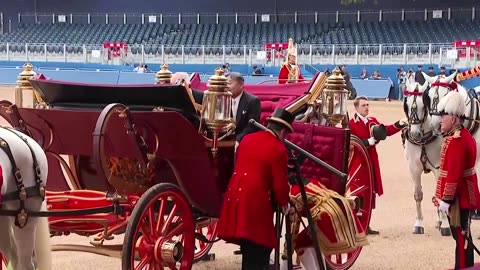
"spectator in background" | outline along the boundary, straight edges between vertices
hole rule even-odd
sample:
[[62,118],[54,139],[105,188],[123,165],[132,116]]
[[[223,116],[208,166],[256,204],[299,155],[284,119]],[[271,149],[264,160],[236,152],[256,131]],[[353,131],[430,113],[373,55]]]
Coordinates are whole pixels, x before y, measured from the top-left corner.
[[148,68],[148,65],[145,65],[144,68],[144,73],[147,73],[154,72]]
[[446,69],[443,65],[440,69],[440,71],[439,75],[445,77],[446,77]]
[[355,99],[357,95],[356,89],[354,88],[352,82],[351,84],[351,79],[350,75],[347,71],[346,69],[346,65],[342,65],[340,68],[341,72],[346,84],[346,88],[349,92],[349,98],[351,99]]
[[428,76],[433,77],[437,75],[435,72],[433,67],[429,67],[429,69],[427,75],[430,75]]
[[230,68],[229,63],[227,63],[222,66],[222,67],[224,71],[224,75],[226,76],[230,76],[229,75],[231,71]]
[[324,71],[324,73],[327,77],[331,75],[331,73],[329,69],[330,68],[326,68]]
[[144,63],[141,63],[139,66],[135,67],[133,71],[137,73],[145,73],[146,69],[145,71],[145,67]]
[[372,79],[376,80],[381,79],[381,75],[379,71],[380,70],[375,70],[372,76],[371,75],[371,79]]
[[402,100],[404,96],[403,94],[406,89],[407,74],[405,71],[403,66],[401,66],[397,71],[397,77],[399,88],[399,96],[398,94],[399,100]]
[[416,73],[415,74],[415,82],[417,82],[421,85],[423,85],[424,84],[426,80],[423,75],[422,70],[423,72],[422,65],[418,65],[418,68]]
[[367,79],[368,77],[368,72],[366,68],[363,68],[361,75],[358,77],[361,79]]
[[252,77],[253,76],[257,76],[261,75],[262,72],[261,71],[255,64],[253,67]]
[[407,75],[407,79],[411,84],[415,83],[415,74],[412,68],[410,68]]

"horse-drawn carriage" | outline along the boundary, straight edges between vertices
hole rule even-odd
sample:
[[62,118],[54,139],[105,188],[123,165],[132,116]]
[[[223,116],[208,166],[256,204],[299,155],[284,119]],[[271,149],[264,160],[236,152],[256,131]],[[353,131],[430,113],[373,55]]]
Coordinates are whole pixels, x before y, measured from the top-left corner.
[[[87,85],[44,79],[31,79],[31,83],[46,106],[39,108],[22,108],[7,101],[0,102],[0,114],[15,128],[34,138],[43,148],[48,158],[49,168],[46,198],[50,212],[55,214],[49,218],[51,234],[57,236],[73,233],[94,237],[89,246],[67,245],[52,246],[53,250],[89,252],[121,258],[123,270],[138,269],[191,269],[193,263],[207,256],[216,237],[216,220],[219,216],[224,194],[233,169],[235,141],[232,132],[234,125],[230,115],[230,97],[226,79],[218,69],[215,74],[203,88],[197,74],[192,79],[192,87],[205,91],[201,113],[197,111],[186,88],[182,84],[130,85]],[[373,195],[373,170],[366,149],[358,138],[350,135],[348,125],[342,79],[338,74],[328,81],[324,74],[317,74],[310,83],[292,85],[246,85],[245,89],[261,98],[262,115],[261,122],[277,107],[284,107],[295,115],[294,132],[288,136],[289,140],[348,176],[345,180],[309,160],[302,162],[301,171],[305,177],[319,180],[329,188],[356,201],[355,211],[363,228],[369,227]],[[353,265],[361,251],[360,247],[347,254],[324,256],[329,269],[346,269]],[[119,234],[125,234],[123,245],[108,245],[109,241]]]

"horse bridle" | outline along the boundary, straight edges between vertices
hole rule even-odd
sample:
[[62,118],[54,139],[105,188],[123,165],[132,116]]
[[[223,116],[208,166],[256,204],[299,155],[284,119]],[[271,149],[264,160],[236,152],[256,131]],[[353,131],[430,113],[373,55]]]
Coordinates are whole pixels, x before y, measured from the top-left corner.
[[[424,105],[428,108],[428,112],[432,115],[441,115],[437,108],[440,100],[439,93],[439,87],[441,86],[447,88],[449,92],[457,89],[457,83],[455,82],[447,83],[443,82],[439,82],[440,78],[438,78],[436,82],[432,83],[431,88],[425,91],[427,94],[425,99],[428,99],[427,104]],[[428,92],[432,90],[434,90],[434,96],[431,102],[430,101],[430,97],[428,96]]]
[[[423,107],[424,114],[421,120],[420,117],[419,119],[418,112],[417,97],[422,96],[423,102],[425,99],[424,97],[425,93],[420,92],[417,85],[415,89],[412,91],[404,90],[404,94],[405,98],[404,103],[404,111],[410,125],[420,124],[424,124],[427,118],[428,113],[428,109],[425,103],[424,101],[424,109]],[[410,112],[408,112],[407,100],[408,96],[413,96],[413,101],[410,110]]]

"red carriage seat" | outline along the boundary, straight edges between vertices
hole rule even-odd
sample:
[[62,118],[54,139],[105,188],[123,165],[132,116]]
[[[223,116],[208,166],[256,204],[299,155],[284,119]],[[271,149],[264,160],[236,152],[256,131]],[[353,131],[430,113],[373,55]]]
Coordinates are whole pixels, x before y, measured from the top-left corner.
[[[347,171],[348,162],[349,140],[350,135],[348,130],[340,128],[314,125],[315,124],[294,123],[295,132],[289,135],[286,139],[299,146],[333,167],[343,172]],[[305,160],[301,168],[302,174],[305,177],[318,180],[328,188],[342,194],[344,190],[345,185],[340,178],[324,168],[317,165],[309,160]]]

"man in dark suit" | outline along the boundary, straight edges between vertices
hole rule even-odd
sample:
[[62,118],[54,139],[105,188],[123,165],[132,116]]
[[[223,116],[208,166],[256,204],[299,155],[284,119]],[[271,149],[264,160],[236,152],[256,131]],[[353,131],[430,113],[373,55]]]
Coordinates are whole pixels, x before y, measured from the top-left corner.
[[418,69],[416,73],[415,71],[415,82],[417,82],[421,85],[423,85],[424,84],[426,80],[423,75],[422,70],[423,72],[422,68],[422,65],[418,65]]
[[235,150],[238,146],[238,145],[244,136],[248,134],[256,131],[249,123],[250,118],[260,122],[260,115],[261,111],[260,102],[259,98],[255,96],[244,91],[244,78],[240,73],[236,72],[232,72],[229,76],[230,82],[230,90],[232,94],[232,115],[235,120],[236,124],[236,128],[235,132],[236,136],[236,143]]

